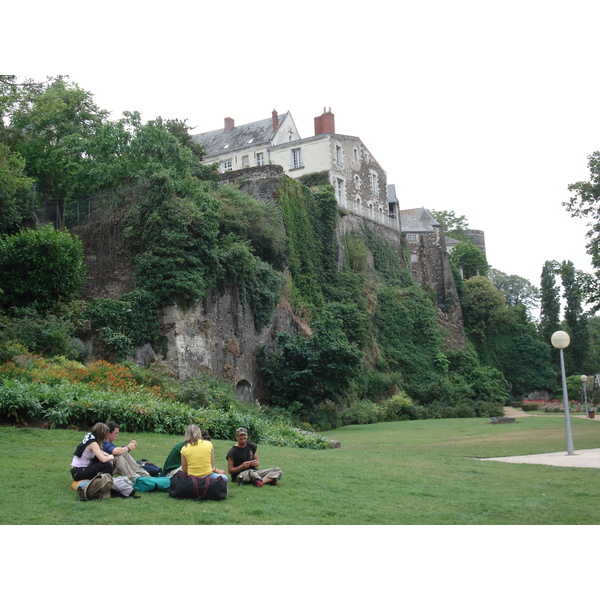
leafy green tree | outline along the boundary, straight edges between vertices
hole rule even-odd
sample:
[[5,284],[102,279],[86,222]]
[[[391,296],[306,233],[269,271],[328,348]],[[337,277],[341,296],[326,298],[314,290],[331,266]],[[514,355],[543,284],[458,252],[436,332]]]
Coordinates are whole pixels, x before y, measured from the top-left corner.
[[475,276],[463,281],[463,294],[461,300],[461,304],[466,333],[477,338],[482,341],[486,336],[487,329],[501,319],[505,304],[504,294],[485,277]]
[[515,306],[521,303],[528,310],[534,309],[538,306],[539,290],[526,279],[517,275],[509,275],[491,267],[488,274],[488,278],[504,295],[507,306]]
[[20,155],[12,151],[4,144],[0,142],[0,233],[11,233],[15,231],[22,220],[26,216],[28,211],[26,194],[33,184],[33,180],[24,174],[25,162]]
[[5,132],[5,137],[12,149],[17,151],[25,158],[27,175],[35,179],[37,184],[39,197],[44,201],[62,206],[63,212],[68,198],[72,195],[70,163],[72,159],[71,147],[73,140],[88,139],[93,135],[96,127],[107,117],[108,113],[99,109],[94,102],[91,94],[60,77],[46,85],[33,85],[25,89],[18,102],[13,108],[10,115],[10,123]]
[[552,334],[560,328],[560,290],[556,283],[556,273],[558,266],[555,261],[545,261],[541,275],[540,300],[540,318],[538,328],[540,338],[550,346]]
[[590,343],[590,336],[588,328],[587,318],[583,313],[581,288],[578,277],[578,273],[574,267],[572,261],[564,261],[560,267],[563,289],[563,296],[566,301],[565,311],[564,315],[568,332],[571,337],[570,345],[565,351],[565,368],[568,373],[582,373],[589,349]]
[[326,316],[320,321],[315,321],[313,334],[308,337],[281,332],[278,335],[278,346],[272,349],[263,348],[259,360],[270,400],[273,404],[284,407],[299,415],[306,415],[317,405],[327,400],[338,400],[343,398],[351,380],[359,373],[362,354],[355,346],[349,343],[335,319]]
[[463,279],[468,279],[477,276],[484,276],[487,274],[489,267],[487,260],[483,252],[471,241],[465,241],[456,245],[450,254],[450,260],[453,265],[463,273]]
[[593,305],[592,313],[600,309],[600,151],[595,151],[588,158],[588,167],[590,176],[588,181],[580,181],[568,186],[569,191],[574,194],[569,200],[563,203],[567,210],[573,216],[587,219],[588,231],[586,235],[588,239],[587,252],[591,256],[594,272],[592,285],[586,285],[584,289],[586,296],[586,301]]
[[456,215],[455,211],[440,211],[432,209],[428,209],[428,211],[434,218],[434,219],[444,227],[444,231],[446,235],[460,241],[470,241],[469,237],[464,232],[469,229],[469,224],[465,215]]
[[590,316],[588,319],[588,324],[590,336],[590,348],[583,369],[583,374],[595,374],[600,373],[600,317],[596,316]]
[[0,304],[7,309],[14,307],[36,306],[43,311],[48,310],[59,301],[69,301],[77,298],[85,277],[84,255],[81,240],[67,232],[55,230],[53,226],[49,225],[35,229],[26,230],[0,238]]
[[133,260],[139,287],[153,293],[159,305],[163,305],[175,298],[187,307],[203,298],[207,290],[213,287],[222,274],[217,242],[218,227],[216,219],[218,202],[198,186],[188,198],[177,195],[176,187],[168,172],[160,171],[152,176],[149,190],[137,203],[133,204],[126,216],[124,234],[134,255]]

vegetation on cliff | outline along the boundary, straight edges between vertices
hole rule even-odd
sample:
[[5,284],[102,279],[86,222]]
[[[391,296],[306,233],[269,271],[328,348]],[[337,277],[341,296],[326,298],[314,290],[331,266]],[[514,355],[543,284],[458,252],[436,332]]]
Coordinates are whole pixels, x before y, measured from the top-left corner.
[[[277,302],[287,297],[304,334],[280,334],[275,347],[264,348],[259,359],[268,394],[260,418],[285,417],[323,429],[343,424],[429,417],[462,417],[499,415],[511,391],[517,395],[538,388],[554,389],[556,382],[547,343],[541,340],[522,302],[509,297],[484,276],[489,268],[482,253],[466,237],[453,252],[454,273],[461,267],[466,279],[457,280],[469,346],[459,352],[446,351],[433,294],[414,283],[400,253],[366,223],[343,235],[338,234],[339,211],[333,189],[320,173],[299,182],[283,175],[276,203],[260,202],[234,186],[221,184],[215,169],[201,164],[202,149],[191,142],[184,121],[157,119],[144,123],[135,111],[114,122],[93,101],[92,95],[63,79],[17,87],[11,77],[0,77],[0,214],[4,214],[0,240],[0,360],[10,363],[18,355],[60,356],[86,364],[92,351],[80,338],[87,322],[103,344],[120,360],[130,357],[134,348],[149,342],[160,353],[163,341],[157,319],[159,308],[174,301],[186,308],[203,301],[208,291],[233,286],[259,331],[271,323]],[[105,214],[116,215],[135,274],[136,289],[118,299],[96,298],[84,303],[75,299],[83,278],[81,245],[71,229],[84,218],[101,220]],[[586,331],[579,298],[581,285],[566,262],[560,271],[568,299],[570,331]],[[29,205],[57,208],[59,228],[39,227],[24,219]],[[460,234],[467,221],[450,214]],[[44,240],[50,238],[57,249],[53,254]],[[196,393],[209,382],[195,381]],[[584,364],[585,357],[573,364],[574,370]],[[209,409],[229,413],[227,406]]]

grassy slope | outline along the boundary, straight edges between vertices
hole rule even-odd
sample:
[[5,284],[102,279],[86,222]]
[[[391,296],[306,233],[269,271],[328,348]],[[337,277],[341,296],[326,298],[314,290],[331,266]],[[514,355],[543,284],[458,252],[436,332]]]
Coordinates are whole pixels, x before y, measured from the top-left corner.
[[[77,503],[68,470],[72,452],[83,435],[77,431],[0,428],[0,455],[3,459],[0,523],[10,524],[370,524],[599,524],[600,470],[565,468],[477,461],[473,458],[565,451],[564,417],[542,418],[522,418],[519,423],[491,426],[488,419],[417,421],[346,427],[332,432],[330,436],[342,442],[342,449],[325,451],[259,446],[262,466],[281,466],[285,474],[279,487],[251,488],[230,485],[229,498],[223,502],[198,502],[170,499],[167,493],[142,494],[142,499]],[[177,437],[157,434],[136,434],[140,447],[135,454],[137,459],[145,458],[161,465]],[[600,446],[600,423],[572,418],[575,450]],[[224,457],[231,442],[214,440],[217,466],[225,467]],[[118,440],[125,444],[130,438],[125,431]]]

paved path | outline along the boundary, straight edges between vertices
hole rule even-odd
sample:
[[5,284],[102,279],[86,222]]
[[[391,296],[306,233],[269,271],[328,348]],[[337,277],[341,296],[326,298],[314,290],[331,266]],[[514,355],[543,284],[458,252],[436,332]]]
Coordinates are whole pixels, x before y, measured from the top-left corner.
[[[478,460],[505,462],[523,464],[538,464],[550,466],[587,468],[596,468],[600,469],[600,448],[583,450],[575,449],[573,455],[568,455],[567,450],[553,453],[533,455],[528,455],[483,459]],[[522,417],[543,416],[511,407],[504,407],[504,412],[505,416],[514,417]],[[588,418],[584,415],[572,415],[573,417],[584,418]],[[600,419],[596,418],[593,420],[600,423]]]

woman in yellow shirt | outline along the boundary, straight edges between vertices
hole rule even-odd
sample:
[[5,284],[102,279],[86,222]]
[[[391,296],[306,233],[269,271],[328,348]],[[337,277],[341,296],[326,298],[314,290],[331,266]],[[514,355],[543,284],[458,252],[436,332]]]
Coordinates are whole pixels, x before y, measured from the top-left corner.
[[214,449],[211,442],[202,438],[201,431],[198,426],[193,424],[186,427],[184,445],[180,452],[181,458],[181,468],[183,473],[196,477],[204,477],[209,476],[213,478],[221,477],[227,481],[228,480],[225,471],[215,468],[214,461]]

